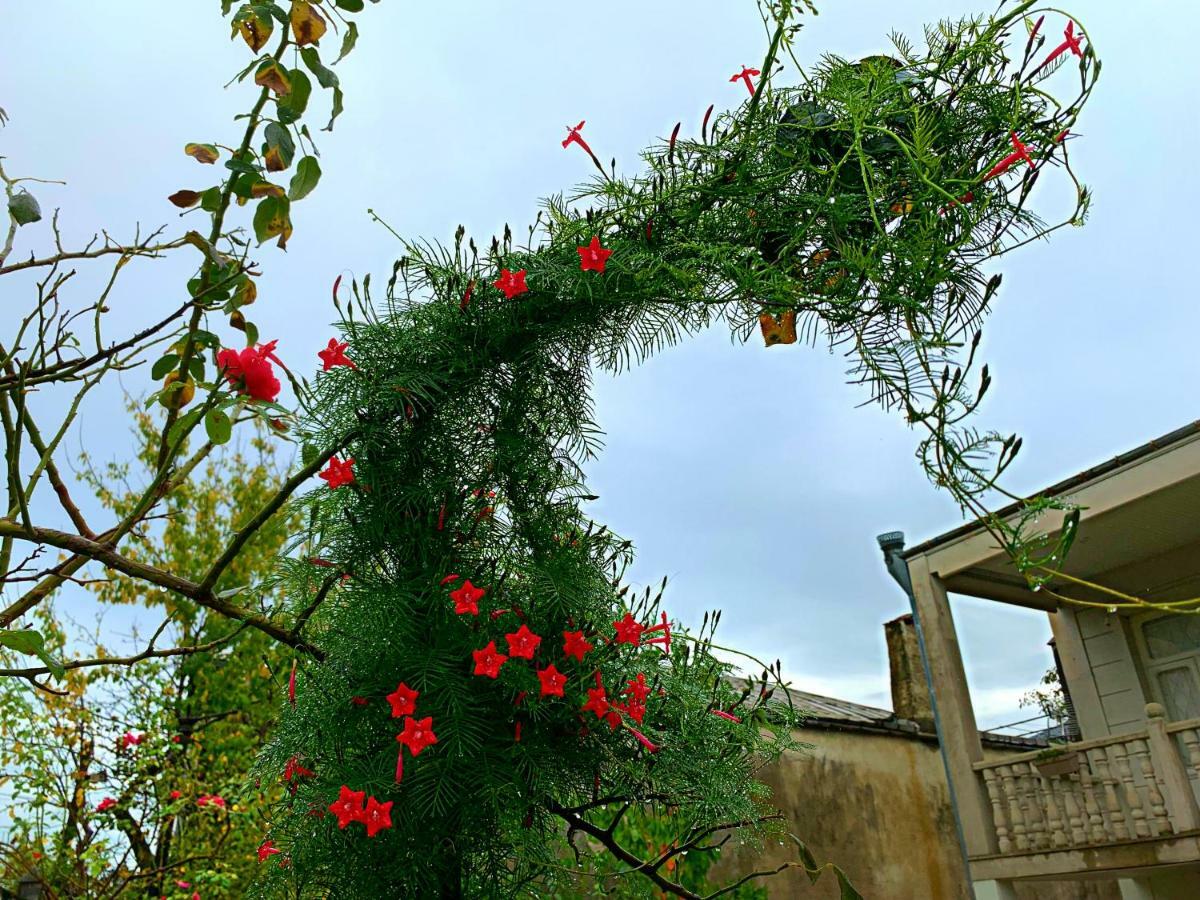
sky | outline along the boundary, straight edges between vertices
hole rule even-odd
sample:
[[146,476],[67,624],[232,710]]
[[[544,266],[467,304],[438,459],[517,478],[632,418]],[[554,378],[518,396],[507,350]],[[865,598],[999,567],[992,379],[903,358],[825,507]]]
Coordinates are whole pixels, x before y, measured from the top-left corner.
[[[366,212],[371,207],[402,235],[450,240],[459,222],[483,245],[508,222],[521,235],[542,198],[588,178],[590,162],[560,147],[565,125],[587,119],[586,136],[601,158],[634,171],[639,150],[680,122],[694,133],[708,104],[728,109],[743,99],[729,75],[761,60],[767,41],[752,0],[611,0],[605,4],[464,0],[452,6],[384,0],[361,14],[358,49],[338,67],[347,107],[332,133],[318,134],[324,179],[293,214],[296,230],[285,254],[268,245],[255,253],[263,271],[253,318],[289,363],[304,367],[334,332],[329,287],[338,275],[386,279],[401,248]],[[864,405],[865,390],[845,384],[846,360],[821,347],[741,345],[712,330],[617,378],[599,377],[595,397],[607,449],[590,471],[595,517],[634,541],[640,553],[634,580],[670,579],[666,608],[694,625],[706,609],[723,608],[722,642],[782,663],[796,688],[890,708],[883,622],[907,611],[907,600],[885,573],[874,535],[896,529],[914,544],[961,524],[954,503],[927,483],[914,458],[917,436],[895,415]],[[980,348],[994,379],[976,424],[1026,438],[1009,487],[1027,494],[1197,418],[1195,336],[1200,327],[1193,280],[1190,224],[1200,132],[1191,63],[1200,7],[1184,0],[1161,0],[1141,5],[1092,0],[1078,9],[1105,67],[1072,151],[1073,163],[1097,195],[1089,223],[1004,258],[1004,279]],[[127,238],[138,223],[178,233],[200,220],[179,217],[164,197],[181,188],[204,188],[213,175],[181,152],[187,141],[233,143],[243,127],[231,118],[253,102],[252,85],[221,86],[249,60],[242,41],[230,42],[217,0],[167,4],[151,0],[95,5],[73,0],[42,0],[5,9],[0,101],[11,120],[0,136],[6,171],[68,182],[35,188],[44,210],[58,207],[66,245],[79,244],[100,227]],[[978,720],[986,727],[1026,717],[1016,701],[1051,663],[1045,615],[967,598],[953,600]],[[822,2],[796,43],[796,57],[807,66],[826,52],[855,57],[886,51],[893,30],[920,40],[922,23],[988,10],[963,0]],[[137,267],[112,301],[114,323],[129,325],[179,302],[195,258],[179,255]],[[112,412],[115,389],[85,414],[70,441],[101,459],[128,453],[129,441]],[[6,333],[28,296],[9,283],[0,294],[0,321]],[[44,224],[23,230],[18,255],[46,240]],[[136,394],[150,391],[148,372],[127,373],[121,386]],[[120,612],[105,625],[117,636],[130,627]],[[80,272],[77,304],[97,275]],[[65,601],[82,617],[90,612],[78,596]],[[323,110],[328,97],[315,91],[310,109]]]

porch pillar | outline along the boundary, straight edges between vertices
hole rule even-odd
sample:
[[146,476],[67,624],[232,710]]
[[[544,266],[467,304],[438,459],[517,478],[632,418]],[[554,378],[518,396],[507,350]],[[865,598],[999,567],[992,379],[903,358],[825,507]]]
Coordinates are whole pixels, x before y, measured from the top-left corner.
[[991,880],[972,883],[976,900],[1017,900],[1017,895],[1011,881],[1005,880]]
[[983,759],[983,750],[967,684],[965,672],[945,587],[937,574],[931,572],[926,558],[919,556],[907,560],[916,612],[923,635],[928,662],[930,688],[936,704],[941,728],[939,739],[942,743],[948,772],[956,801],[968,855],[972,856],[998,852],[990,805],[983,782],[973,768],[973,764]]

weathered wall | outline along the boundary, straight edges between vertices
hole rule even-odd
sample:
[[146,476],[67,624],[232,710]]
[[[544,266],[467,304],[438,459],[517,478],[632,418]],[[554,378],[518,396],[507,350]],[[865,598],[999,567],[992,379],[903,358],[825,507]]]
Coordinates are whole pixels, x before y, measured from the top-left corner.
[[[867,900],[965,900],[968,896],[942,762],[936,743],[903,736],[809,728],[796,736],[814,747],[810,752],[788,755],[762,776],[775,792],[775,805],[789,815],[791,830],[808,844],[818,862],[832,861],[840,865]],[[1018,900],[1121,900],[1116,883],[1072,882],[1019,885]],[[792,870],[765,881],[772,900],[838,900],[837,882],[827,874],[813,887],[801,871]],[[729,848],[713,873],[720,878],[797,859],[794,849],[771,844],[755,857],[746,849]]]

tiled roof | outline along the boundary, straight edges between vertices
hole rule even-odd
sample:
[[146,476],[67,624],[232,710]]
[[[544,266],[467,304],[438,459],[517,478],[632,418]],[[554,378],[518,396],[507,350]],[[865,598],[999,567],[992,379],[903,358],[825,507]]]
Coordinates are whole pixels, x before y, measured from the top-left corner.
[[[937,739],[932,735],[923,732],[915,721],[896,717],[892,711],[802,691],[794,688],[777,689],[769,701],[770,707],[786,707],[789,702],[805,719],[805,726],[870,731],[886,731],[918,738]],[[979,734],[986,744],[1018,749],[1035,749],[1047,746],[1047,740],[1012,737],[984,731]],[[745,679],[729,678],[732,685],[740,691],[748,684]]]

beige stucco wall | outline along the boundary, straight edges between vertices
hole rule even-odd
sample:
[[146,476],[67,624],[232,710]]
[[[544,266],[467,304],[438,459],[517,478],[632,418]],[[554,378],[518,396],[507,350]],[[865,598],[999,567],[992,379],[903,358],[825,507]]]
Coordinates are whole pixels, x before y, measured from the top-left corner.
[[[965,900],[967,893],[942,762],[936,743],[897,735],[805,728],[796,737],[814,746],[806,753],[789,754],[762,776],[775,792],[775,805],[788,814],[792,831],[808,844],[818,862],[832,861],[840,865],[867,900]],[[1018,886],[1018,900],[1121,900],[1115,882],[1030,883]],[[792,870],[764,881],[772,900],[838,900],[837,881],[826,875],[813,887],[801,871]],[[747,850],[729,849],[712,873],[719,878],[796,859],[795,851],[772,843],[755,859]],[[985,751],[988,756],[1009,755]]]

